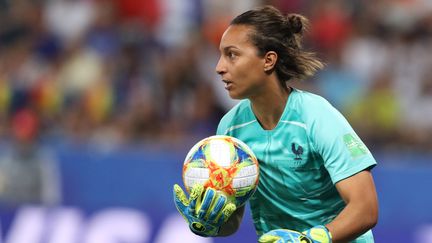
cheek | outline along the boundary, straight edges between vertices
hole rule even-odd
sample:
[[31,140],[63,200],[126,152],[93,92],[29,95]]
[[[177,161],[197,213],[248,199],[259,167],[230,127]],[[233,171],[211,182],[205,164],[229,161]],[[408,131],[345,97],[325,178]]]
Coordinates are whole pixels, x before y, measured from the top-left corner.
[[251,86],[260,85],[261,83],[264,79],[264,72],[257,66],[252,66],[252,65],[246,67],[243,73],[244,76],[243,77],[245,82],[246,82]]
[[257,79],[258,80],[261,80],[264,73],[262,69],[262,67],[259,62],[255,61],[248,61],[250,62],[241,63],[243,64],[239,65],[236,71],[236,75],[239,79],[240,77],[241,82],[255,83]]

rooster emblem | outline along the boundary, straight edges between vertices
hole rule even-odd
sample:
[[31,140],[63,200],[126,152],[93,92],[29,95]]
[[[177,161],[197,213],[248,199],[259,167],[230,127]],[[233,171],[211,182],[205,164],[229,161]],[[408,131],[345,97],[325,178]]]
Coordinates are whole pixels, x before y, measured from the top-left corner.
[[296,149],[296,144],[294,143],[292,143],[291,146],[292,151],[295,155],[295,157],[296,155],[295,160],[300,160],[303,158],[299,157],[303,154],[303,149],[299,144]]

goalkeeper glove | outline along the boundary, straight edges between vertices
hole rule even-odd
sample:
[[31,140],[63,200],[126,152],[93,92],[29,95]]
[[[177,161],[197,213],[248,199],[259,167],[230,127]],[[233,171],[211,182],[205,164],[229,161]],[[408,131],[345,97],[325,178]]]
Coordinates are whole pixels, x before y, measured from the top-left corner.
[[325,226],[319,225],[321,226],[316,226],[302,233],[292,230],[282,229],[278,229],[270,231],[259,238],[259,243],[330,243],[332,242],[330,233]]
[[197,184],[192,187],[189,199],[188,200],[184,192],[178,184],[175,184],[173,190],[175,206],[180,213],[187,222],[191,230],[196,234],[202,236],[216,236],[218,233],[222,224],[226,222],[231,215],[236,210],[236,206],[233,203],[229,202],[225,196],[211,188],[207,188],[203,196],[204,188],[201,184]]
[[303,234],[304,234],[311,239],[313,243],[330,243],[332,242],[332,238],[331,234],[327,228],[323,225],[317,225],[319,226],[315,226],[308,230],[303,232]]

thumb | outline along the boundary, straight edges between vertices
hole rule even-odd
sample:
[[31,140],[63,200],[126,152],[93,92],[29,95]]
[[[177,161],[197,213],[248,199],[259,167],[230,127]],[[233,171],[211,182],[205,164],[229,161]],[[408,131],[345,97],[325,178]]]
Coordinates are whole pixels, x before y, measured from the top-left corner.
[[218,224],[221,224],[227,222],[230,216],[235,212],[237,208],[236,209],[236,205],[230,202],[226,204],[219,215],[219,219],[217,219]]
[[223,211],[223,212],[226,217],[230,217],[234,212],[237,208],[234,203],[229,202],[225,207]]
[[274,243],[278,242],[281,238],[277,236],[268,234],[265,234],[261,236],[258,241],[260,243]]

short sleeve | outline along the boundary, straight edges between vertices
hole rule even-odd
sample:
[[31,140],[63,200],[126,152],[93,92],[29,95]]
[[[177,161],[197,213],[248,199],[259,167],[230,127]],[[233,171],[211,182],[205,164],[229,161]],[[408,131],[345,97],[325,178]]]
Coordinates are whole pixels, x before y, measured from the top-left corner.
[[321,156],[324,162],[324,165],[329,173],[334,184],[361,171],[372,167],[376,165],[376,161],[368,149],[363,142],[355,132],[343,115],[332,106],[324,99],[323,99],[314,113],[311,123],[310,135],[314,147]]
[[226,123],[226,116],[224,116],[220,121],[217,128],[216,133],[216,135],[226,135],[227,126]]

